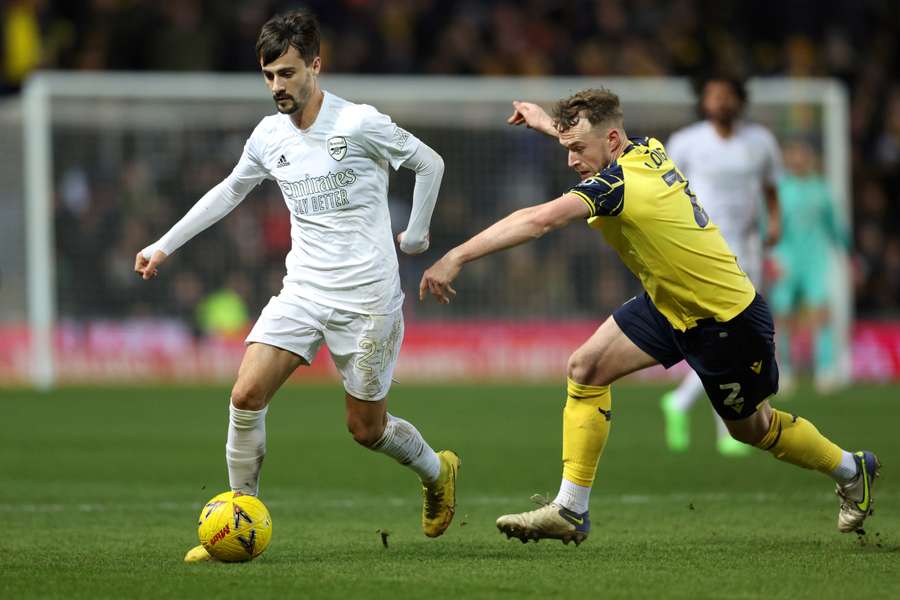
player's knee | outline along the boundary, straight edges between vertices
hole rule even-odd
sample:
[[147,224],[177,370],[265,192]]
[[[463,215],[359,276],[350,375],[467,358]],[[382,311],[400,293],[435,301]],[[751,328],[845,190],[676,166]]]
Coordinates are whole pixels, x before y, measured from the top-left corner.
[[235,408],[243,410],[260,410],[266,406],[268,398],[268,394],[257,384],[246,384],[238,382],[234,387],[231,396],[231,403]]
[[350,418],[347,422],[348,430],[356,442],[365,447],[369,448],[376,444],[381,438],[384,432],[384,424],[380,423],[368,422],[361,419]]
[[567,366],[567,376],[571,380],[584,385],[607,385],[610,383],[608,375],[603,368],[602,361],[599,361],[588,355],[583,353],[575,352],[570,357]]

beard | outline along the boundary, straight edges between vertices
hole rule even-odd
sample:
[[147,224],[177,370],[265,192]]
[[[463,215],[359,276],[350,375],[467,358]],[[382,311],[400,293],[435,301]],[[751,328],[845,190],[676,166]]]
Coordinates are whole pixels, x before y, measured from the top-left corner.
[[[303,110],[306,106],[311,96],[313,87],[313,81],[310,77],[299,91],[297,97],[285,93],[278,95],[273,95],[273,99],[276,104],[276,108],[279,113],[290,115]],[[288,101],[283,105],[279,102]]]
[[[289,95],[284,95],[280,96],[272,96],[276,104],[276,108],[279,113],[290,115],[300,110],[300,106],[296,98]],[[286,103],[282,104],[283,101],[287,101]]]

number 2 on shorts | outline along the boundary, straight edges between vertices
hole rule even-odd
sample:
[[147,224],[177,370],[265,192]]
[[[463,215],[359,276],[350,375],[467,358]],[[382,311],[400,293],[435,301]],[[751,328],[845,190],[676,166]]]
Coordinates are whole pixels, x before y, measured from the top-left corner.
[[730,407],[740,414],[744,404],[744,399],[739,396],[741,389],[740,383],[726,383],[719,386],[720,389],[725,390],[729,390],[729,394],[723,402],[724,405]]

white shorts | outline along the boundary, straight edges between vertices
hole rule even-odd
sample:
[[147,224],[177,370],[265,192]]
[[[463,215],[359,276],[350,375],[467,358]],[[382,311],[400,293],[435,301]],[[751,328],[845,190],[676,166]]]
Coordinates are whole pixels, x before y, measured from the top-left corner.
[[383,399],[389,391],[404,332],[402,309],[386,315],[367,315],[333,308],[283,292],[278,296],[272,297],[247,337],[245,343],[259,342],[286,350],[298,355],[311,364],[324,340],[329,349],[332,359],[340,374],[347,393],[361,400],[377,401]]

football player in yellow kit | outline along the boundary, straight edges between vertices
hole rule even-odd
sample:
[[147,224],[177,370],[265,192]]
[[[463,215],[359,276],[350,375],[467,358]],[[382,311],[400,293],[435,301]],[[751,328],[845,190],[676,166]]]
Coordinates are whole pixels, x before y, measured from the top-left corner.
[[420,283],[420,300],[429,293],[448,304],[456,293],[451,284],[465,264],[480,257],[530,241],[578,219],[600,232],[641,282],[645,293],[624,303],[567,361],[567,399],[563,416],[563,477],[557,497],[537,510],[501,516],[496,523],[501,532],[521,540],[551,538],[580,543],[590,533],[589,494],[612,421],[610,384],[625,375],[659,363],[667,368],[684,359],[700,377],[709,398],[735,439],[771,453],[777,458],[804,468],[815,469],[835,479],[841,502],[837,525],[842,532],[857,531],[871,511],[873,485],[880,466],[873,452],[849,453],[822,435],[808,420],[772,408],[767,399],[778,391],[778,371],[774,350],[774,328],[769,307],[740,268],[732,252],[660,142],[653,138],[627,138],[618,97],[606,89],[584,90],[558,102],[552,118],[534,103],[515,102],[510,124],[523,124],[556,138],[568,153],[568,165],[579,174],[581,182],[555,200],[518,210],[453,249],[425,272]]

